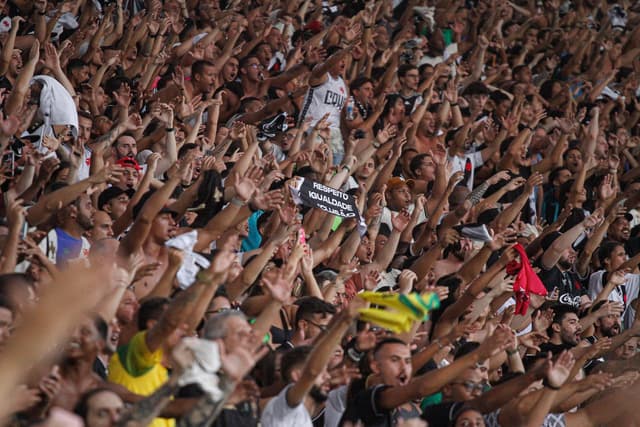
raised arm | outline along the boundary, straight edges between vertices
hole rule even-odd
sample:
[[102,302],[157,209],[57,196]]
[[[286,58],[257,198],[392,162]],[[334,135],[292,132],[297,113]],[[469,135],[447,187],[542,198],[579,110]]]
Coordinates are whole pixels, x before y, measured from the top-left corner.
[[[220,252],[214,258],[209,269],[201,271],[197,276],[196,281],[174,299],[158,321],[145,335],[145,342],[149,351],[153,353],[161,348],[166,339],[177,329],[188,321],[197,324],[204,314],[206,307],[220,284],[224,283],[228,275],[228,271],[236,256],[229,252]],[[203,300],[207,304],[202,304]]]
[[126,257],[134,253],[139,250],[146,239],[151,228],[153,221],[168,200],[180,181],[183,170],[189,162],[182,161],[177,171],[173,171],[170,175],[164,186],[157,190],[145,203],[134,222],[130,230],[121,241],[119,250],[122,255]]
[[586,229],[594,226],[601,220],[601,212],[596,211],[591,215],[587,217],[580,223],[576,225],[557,238],[547,250],[543,254],[541,260],[542,266],[546,269],[552,268],[558,261],[565,250],[569,248]]
[[35,71],[35,68],[39,60],[39,54],[40,44],[38,40],[35,40],[31,48],[28,60],[17,77],[15,85],[10,94],[6,102],[4,112],[5,115],[16,114],[20,111],[23,105],[25,97],[29,88],[29,83],[33,76]]
[[343,310],[333,318],[331,324],[327,330],[316,342],[313,347],[313,350],[306,361],[299,379],[287,390],[286,399],[290,407],[295,407],[302,403],[307,394],[313,386],[317,378],[326,368],[326,366],[332,356],[333,351],[347,331],[353,320],[355,320],[358,314],[358,309],[365,307],[363,300],[359,298],[354,298],[348,308]]
[[389,410],[395,408],[413,400],[422,398],[438,391],[445,385],[452,381],[467,369],[482,361],[486,360],[494,354],[504,350],[508,344],[509,336],[504,328],[499,328],[492,336],[488,338],[474,351],[464,356],[457,359],[452,363],[446,367],[434,370],[415,378],[406,386],[394,387],[387,388],[380,392],[377,403],[381,408]]

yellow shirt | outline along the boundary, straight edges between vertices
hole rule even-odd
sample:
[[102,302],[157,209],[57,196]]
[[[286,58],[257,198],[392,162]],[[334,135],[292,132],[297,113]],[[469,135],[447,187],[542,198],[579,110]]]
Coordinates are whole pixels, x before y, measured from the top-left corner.
[[[125,345],[119,347],[117,351],[111,358],[109,363],[108,380],[114,383],[122,385],[130,391],[139,395],[148,396],[168,380],[168,371],[161,363],[163,354],[161,348],[151,354],[145,342],[146,330],[138,333]],[[149,426],[154,427],[175,427],[175,420],[169,419],[156,418]]]

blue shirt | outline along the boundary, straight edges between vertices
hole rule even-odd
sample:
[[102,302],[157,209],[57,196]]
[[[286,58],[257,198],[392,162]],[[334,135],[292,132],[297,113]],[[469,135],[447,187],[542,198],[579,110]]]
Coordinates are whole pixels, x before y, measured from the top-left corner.
[[78,258],[82,248],[82,239],[76,239],[61,229],[57,228],[55,229],[57,236],[57,242],[56,263],[60,265],[65,263],[72,259]]

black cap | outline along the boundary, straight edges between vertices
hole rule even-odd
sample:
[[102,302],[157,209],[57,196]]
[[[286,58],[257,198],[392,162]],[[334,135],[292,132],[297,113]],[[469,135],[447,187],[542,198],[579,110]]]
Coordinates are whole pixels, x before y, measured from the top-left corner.
[[122,194],[127,194],[130,199],[135,192],[133,189],[124,190],[118,187],[112,186],[103,191],[100,195],[98,199],[98,209],[102,210],[105,204],[106,204],[111,200],[118,197]]

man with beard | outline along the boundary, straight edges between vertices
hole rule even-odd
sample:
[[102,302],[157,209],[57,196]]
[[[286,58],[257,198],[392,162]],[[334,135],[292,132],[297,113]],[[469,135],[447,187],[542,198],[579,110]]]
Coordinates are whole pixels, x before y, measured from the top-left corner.
[[331,323],[313,346],[296,348],[291,350],[283,356],[281,363],[281,371],[283,379],[288,385],[266,405],[261,417],[261,424],[265,427],[313,427],[312,417],[316,418],[322,414],[330,387],[330,377],[327,371],[327,365],[340,341],[358,315],[358,310],[366,306],[363,300],[357,298],[352,301],[350,305],[334,317]]
[[575,347],[581,342],[582,327],[580,323],[580,319],[575,308],[567,305],[558,305],[554,310],[554,316],[552,323],[547,332],[550,338],[549,342],[540,345],[541,352],[550,352],[554,354],[558,354],[565,350]]
[[117,138],[112,147],[113,158],[114,162],[116,162],[123,158],[135,158],[137,154],[137,145],[135,139],[132,135],[128,133],[124,133]]
[[[619,308],[615,302],[609,301],[600,301],[594,305],[593,312],[605,314],[598,317],[595,323],[595,331],[593,335],[585,338],[586,343],[593,344],[599,340],[606,338],[611,338],[611,344],[609,352],[605,356],[611,355],[618,347],[622,346],[630,339],[640,336],[640,321],[634,317],[631,327],[623,331],[622,330],[621,318]],[[602,357],[592,362],[601,363],[610,357]],[[587,369],[592,369],[596,364],[590,363]]]
[[73,202],[59,211],[57,216],[58,226],[52,229],[43,240],[39,244],[40,248],[52,262],[59,265],[63,265],[70,260],[78,258],[88,258],[90,247],[90,243],[84,236],[85,232],[89,231],[93,226],[93,215],[95,211],[90,197],[85,192]]
[[[340,425],[362,421],[366,426],[385,427],[395,426],[399,421],[420,417],[420,412],[413,402],[436,392],[468,370],[475,372],[474,366],[505,350],[510,339],[510,331],[502,327],[497,329],[495,334],[488,338],[475,350],[457,359],[446,367],[430,371],[412,379],[414,370],[410,348],[405,342],[397,338],[385,338],[376,345],[370,363],[370,367],[376,381],[370,381],[371,385],[367,387],[364,382],[351,385],[358,388],[350,391],[350,397]],[[507,391],[509,396],[513,395],[510,385],[508,390],[497,390],[501,397]]]
[[291,339],[284,342],[281,348],[293,348],[310,344],[319,335],[326,329],[336,311],[334,306],[316,297],[310,296],[299,299],[296,303],[298,306],[296,313],[293,333]]
[[576,308],[585,308],[592,302],[580,282],[582,280],[574,270],[574,265],[576,261],[576,252],[573,247],[574,243],[581,237],[586,230],[595,227],[601,220],[601,213],[597,211],[576,225],[562,234],[558,232],[552,233],[546,236],[541,243],[544,252],[537,262],[541,270],[539,274],[540,278],[551,295],[556,287],[558,289],[559,303]]
[[[636,256],[640,251],[640,238],[636,237],[631,237],[631,224],[634,219],[632,214],[628,213],[622,216],[618,216],[608,229],[607,236],[609,239],[617,242],[623,245],[627,253],[631,256]],[[633,268],[636,268],[634,264]]]

